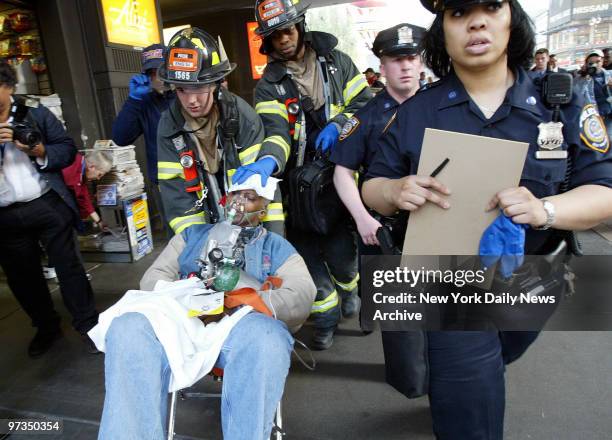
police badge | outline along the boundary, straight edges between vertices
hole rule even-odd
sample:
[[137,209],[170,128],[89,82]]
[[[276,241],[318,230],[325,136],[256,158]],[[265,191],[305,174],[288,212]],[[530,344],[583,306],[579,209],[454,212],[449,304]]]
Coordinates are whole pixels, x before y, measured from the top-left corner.
[[541,123],[538,125],[539,133],[537,142],[540,149],[536,152],[536,159],[567,159],[568,155],[567,151],[561,149],[564,139],[562,130],[563,128],[563,123],[559,122],[550,122],[546,123]]
[[407,26],[402,26],[404,27],[400,27],[397,31],[397,36],[398,40],[397,44],[400,45],[410,44],[414,42],[413,37],[413,32],[411,28]]

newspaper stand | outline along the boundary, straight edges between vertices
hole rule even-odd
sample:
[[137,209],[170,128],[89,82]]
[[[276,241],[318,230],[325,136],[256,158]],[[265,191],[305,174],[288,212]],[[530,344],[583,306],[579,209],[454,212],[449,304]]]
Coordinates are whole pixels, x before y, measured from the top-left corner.
[[81,249],[84,259],[93,262],[131,262],[139,260],[153,250],[153,239],[149,215],[147,195],[144,191],[144,180],[135,158],[134,146],[119,147],[111,141],[96,141],[93,149],[105,151],[112,157],[113,166],[110,172],[103,178],[97,186],[97,202],[101,219],[108,229],[104,231],[95,231],[91,235],[80,237]]
[[91,262],[123,263],[136,261],[153,251],[153,240],[148,210],[146,193],[142,193],[123,200],[118,200],[116,205],[100,206],[101,219],[111,232],[101,232],[81,239],[81,250],[85,260]]

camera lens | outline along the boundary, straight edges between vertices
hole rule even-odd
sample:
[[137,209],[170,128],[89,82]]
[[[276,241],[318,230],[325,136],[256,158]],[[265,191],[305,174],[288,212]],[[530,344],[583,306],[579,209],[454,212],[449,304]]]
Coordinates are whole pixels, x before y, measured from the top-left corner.
[[35,131],[30,131],[25,138],[26,142],[25,142],[28,146],[33,147],[37,145],[42,139],[41,134]]
[[14,133],[14,139],[27,146],[33,148],[42,141],[42,137],[41,133],[34,129],[24,124],[17,124],[13,127]]

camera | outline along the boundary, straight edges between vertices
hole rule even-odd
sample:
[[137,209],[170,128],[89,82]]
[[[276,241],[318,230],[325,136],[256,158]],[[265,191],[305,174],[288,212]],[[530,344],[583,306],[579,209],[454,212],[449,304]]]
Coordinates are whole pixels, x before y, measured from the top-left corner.
[[27,102],[29,101],[18,98],[12,110],[13,114],[13,121],[12,125],[13,135],[13,139],[27,146],[31,149],[33,148],[43,140],[41,132],[34,127],[28,120],[27,116],[32,105]]
[[26,123],[22,122],[20,122],[13,124],[13,134],[14,140],[18,141],[23,144],[28,146],[29,148],[33,148],[42,141],[42,136],[40,132]]

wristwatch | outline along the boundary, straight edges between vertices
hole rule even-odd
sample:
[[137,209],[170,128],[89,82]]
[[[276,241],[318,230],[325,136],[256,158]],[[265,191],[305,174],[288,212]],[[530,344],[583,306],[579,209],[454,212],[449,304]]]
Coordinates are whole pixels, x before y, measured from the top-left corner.
[[545,224],[539,227],[533,227],[533,229],[538,230],[546,230],[550,228],[553,224],[555,220],[555,208],[553,204],[549,201],[545,199],[542,199],[543,207],[546,213],[546,220]]

